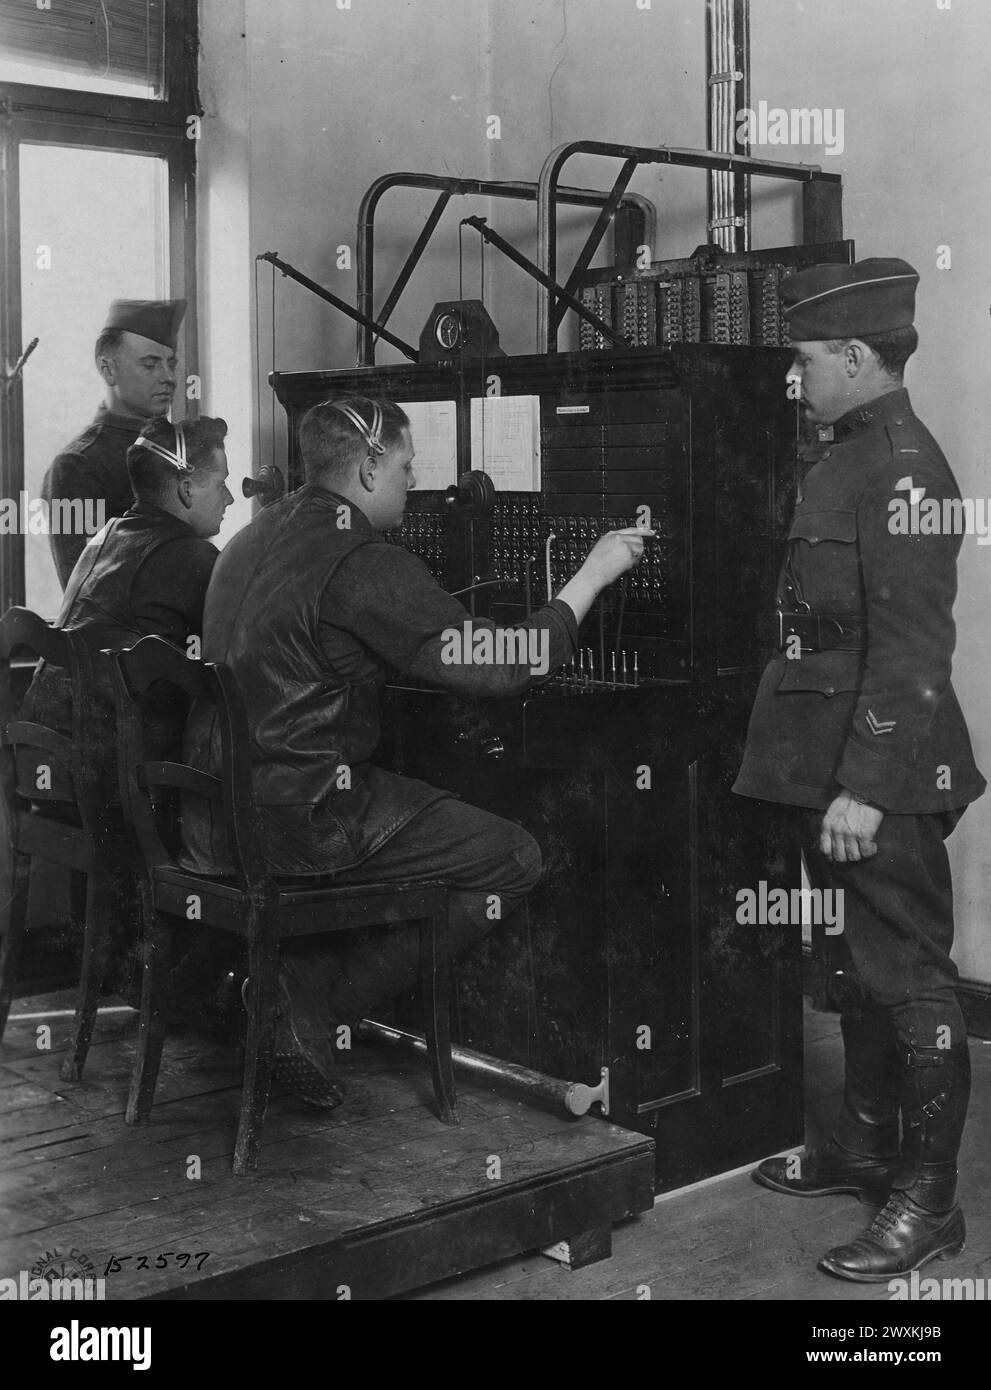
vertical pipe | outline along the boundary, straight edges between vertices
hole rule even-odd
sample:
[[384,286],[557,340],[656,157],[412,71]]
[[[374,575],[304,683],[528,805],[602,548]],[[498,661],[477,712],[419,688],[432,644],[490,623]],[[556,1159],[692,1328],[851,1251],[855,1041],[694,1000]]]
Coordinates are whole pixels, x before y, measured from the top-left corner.
[[[707,59],[707,146],[714,152],[749,155],[749,143],[737,140],[737,112],[750,106],[749,0],[707,0],[706,31]],[[749,178],[742,173],[715,170],[710,172],[708,205],[709,239],[727,251],[745,251],[750,247],[750,203]],[[741,226],[734,225],[736,218],[742,219]]]

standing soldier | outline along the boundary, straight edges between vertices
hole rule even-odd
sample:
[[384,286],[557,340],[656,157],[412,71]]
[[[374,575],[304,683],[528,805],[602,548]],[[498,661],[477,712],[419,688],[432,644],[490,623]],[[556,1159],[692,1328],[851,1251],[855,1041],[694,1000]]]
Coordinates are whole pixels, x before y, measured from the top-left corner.
[[[44,477],[43,495],[50,508],[53,500],[102,502],[105,507],[101,524],[127,512],[134,503],[126,462],[127,450],[150,420],[168,415],[176,386],[176,343],[187,301],[144,301],[114,300],[94,349],[95,364],[105,386],[105,400],[91,424],[58,454]],[[86,534],[52,533],[49,538],[55,567],[63,590],[88,538]]]
[[917,273],[903,260],[874,258],[849,266],[821,265],[794,275],[781,288],[795,358],[787,379],[798,384],[807,420],[819,427],[815,461],[801,483],[778,594],[781,646],[763,673],[735,791],[791,807],[813,885],[840,891],[844,917],[821,1002],[840,1011],[846,1066],[844,1101],[829,1143],[799,1160],[767,1159],[753,1174],[765,1187],[805,1197],[845,1191],[885,1204],[861,1238],[826,1253],[819,1268],[849,1280],[881,1282],[963,1249],[966,1226],[956,1199],[956,1161],[969,1098],[970,1071],[965,1022],[955,992],[951,879],[944,839],[986,785],[974,762],[966,726],[950,681],[959,534],[908,534],[899,520],[924,497],[938,500],[944,517],[960,494],[940,447],[914,414],[901,376],[919,340],[913,324]]

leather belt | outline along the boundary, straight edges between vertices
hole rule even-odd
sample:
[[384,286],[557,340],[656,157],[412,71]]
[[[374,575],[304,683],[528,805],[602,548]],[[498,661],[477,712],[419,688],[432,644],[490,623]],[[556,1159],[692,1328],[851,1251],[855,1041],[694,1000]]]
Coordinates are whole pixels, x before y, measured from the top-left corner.
[[867,646],[867,618],[860,615],[841,615],[817,614],[810,611],[800,612],[791,612],[778,609],[779,645],[783,650],[795,636],[799,638],[801,650],[810,652],[831,651],[865,651]]

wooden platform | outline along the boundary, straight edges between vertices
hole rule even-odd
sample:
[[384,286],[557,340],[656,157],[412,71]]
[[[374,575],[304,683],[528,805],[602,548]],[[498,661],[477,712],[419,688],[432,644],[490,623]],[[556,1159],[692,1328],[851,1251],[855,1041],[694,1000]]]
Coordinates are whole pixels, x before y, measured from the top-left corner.
[[[800,1201],[754,1184],[748,1168],[660,1198],[651,1212],[616,1229],[613,1258],[579,1272],[563,1270],[540,1257],[523,1256],[402,1296],[410,1301],[637,1301],[648,1291],[652,1301],[717,1301],[720,1331],[732,1347],[758,1339],[766,1365],[791,1369],[815,1343],[808,1339],[809,1327],[841,1314],[842,1305],[855,1302],[864,1310],[846,1319],[849,1326],[873,1323],[875,1312],[897,1319],[910,1305],[893,1299],[887,1284],[860,1284],[832,1277],[817,1268],[820,1256],[830,1247],[856,1238],[876,1211],[847,1194]],[[973,1090],[960,1160],[960,1198],[967,1224],[967,1247],[957,1258],[927,1265],[922,1274],[940,1279],[972,1279],[980,1291],[991,1276],[991,1154],[986,1138],[991,1129],[991,1043],[972,1038]],[[805,1016],[806,1135],[810,1145],[827,1140],[841,1100],[844,1069],[839,1017],[807,1010]],[[927,1301],[907,1322],[943,1317],[946,1303]],[[955,1317],[949,1330],[955,1355],[964,1345],[962,1324]],[[814,1314],[784,1311],[782,1303],[816,1305]],[[774,1304],[773,1320],[764,1321],[752,1304]],[[968,1328],[980,1329],[981,1321],[966,1313]],[[740,1313],[727,1320],[732,1303],[740,1304]],[[787,1349],[787,1338],[794,1338],[794,1357]],[[980,1332],[966,1332],[966,1346]]]
[[[229,1172],[240,1094],[236,1052],[187,1034],[167,1042],[153,1122],[144,1128],[125,1128],[122,1113],[133,1054],[134,1014],[102,1012],[83,1083],[62,1083],[58,1065],[69,1031],[72,994],[16,1000],[0,1056],[0,1278],[14,1278],[46,1259],[86,1261],[102,1276],[115,1255],[121,1269],[106,1276],[107,1299],[381,1299],[561,1241],[570,1241],[576,1264],[606,1256],[612,1223],[652,1207],[653,1143],[593,1117],[570,1120],[468,1085],[460,1087],[461,1129],[446,1128],[434,1115],[427,1069],[390,1051],[360,1046],[341,1063],[350,1094],[342,1109],[327,1115],[278,1098],[271,1104],[259,1174],[237,1180]],[[38,1050],[36,1029],[47,1021],[52,1027],[51,1050]]]

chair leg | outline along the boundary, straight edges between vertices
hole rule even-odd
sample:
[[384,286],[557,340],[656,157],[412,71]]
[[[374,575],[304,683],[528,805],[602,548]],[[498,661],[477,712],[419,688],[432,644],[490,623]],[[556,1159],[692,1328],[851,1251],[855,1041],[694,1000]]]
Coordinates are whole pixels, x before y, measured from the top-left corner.
[[171,994],[169,975],[172,950],[172,931],[168,918],[155,910],[147,891],[142,890],[143,944],[143,962],[141,1004],[137,1049],[124,1121],[130,1125],[145,1123],[150,1117],[165,1038]]
[[112,881],[105,871],[92,868],[87,877],[84,935],[81,976],[71,1045],[61,1067],[61,1078],[69,1082],[80,1080],[88,1053],[97,1013],[100,989],[106,972],[115,902]]
[[21,950],[26,928],[30,866],[30,856],[15,852],[9,869],[9,898],[5,893],[0,899],[0,1041],[3,1036],[16,985]]
[[450,1021],[450,974],[448,956],[447,906],[440,913],[420,923],[420,945],[422,996],[426,1039],[435,1096],[440,1119],[448,1125],[460,1125],[451,1052]]
[[254,1171],[258,1165],[263,1125],[271,1088],[275,1046],[278,963],[277,937],[263,921],[255,932],[249,929],[249,981],[247,993],[248,1022],[241,1110],[233,1162],[233,1174],[242,1176]]

